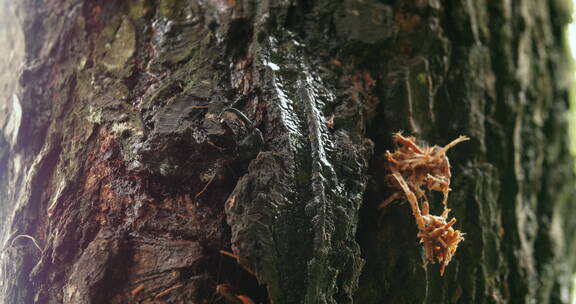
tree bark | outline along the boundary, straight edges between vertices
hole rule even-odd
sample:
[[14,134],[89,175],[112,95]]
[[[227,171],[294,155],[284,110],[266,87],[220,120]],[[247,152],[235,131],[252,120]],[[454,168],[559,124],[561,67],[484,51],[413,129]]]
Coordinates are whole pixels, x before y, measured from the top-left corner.
[[[101,0],[23,1],[9,5],[17,18],[2,18],[0,37],[11,37],[5,47],[15,52],[0,76],[2,111],[0,115],[0,209],[2,252],[0,276],[0,303],[241,303],[239,295],[258,303],[569,303],[574,263],[576,222],[571,220],[574,166],[567,139],[568,67],[562,32],[570,17],[567,1],[348,0],[288,1],[211,0],[207,1],[143,0],[115,1]],[[444,145],[463,133],[472,139],[450,150],[452,180],[449,206],[466,238],[441,277],[438,264],[426,266],[409,205],[395,202],[384,209],[376,208],[391,192],[384,180],[384,151],[394,149],[391,134],[401,130],[431,145]],[[437,215],[441,199],[435,199],[431,211]]]

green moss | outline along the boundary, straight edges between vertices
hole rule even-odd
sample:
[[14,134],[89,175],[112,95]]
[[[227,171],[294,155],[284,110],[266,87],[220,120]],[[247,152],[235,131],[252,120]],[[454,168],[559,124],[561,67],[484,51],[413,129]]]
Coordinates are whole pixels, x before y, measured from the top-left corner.
[[[106,49],[104,57],[101,62],[103,66],[107,68],[111,72],[125,74],[129,72],[126,68],[126,64],[129,58],[133,56],[136,44],[136,38],[134,26],[129,18],[124,17],[120,25],[113,38],[113,40],[105,45],[105,49]],[[122,71],[126,71],[125,73],[121,73]]]
[[150,5],[150,1],[144,0],[130,0],[129,3],[128,8],[130,17],[134,20],[137,20],[142,18],[147,15],[150,11],[151,9]]
[[177,2],[179,1],[171,0],[162,0],[159,2],[158,9],[158,13],[160,16],[167,17],[172,17],[176,12],[177,6]]

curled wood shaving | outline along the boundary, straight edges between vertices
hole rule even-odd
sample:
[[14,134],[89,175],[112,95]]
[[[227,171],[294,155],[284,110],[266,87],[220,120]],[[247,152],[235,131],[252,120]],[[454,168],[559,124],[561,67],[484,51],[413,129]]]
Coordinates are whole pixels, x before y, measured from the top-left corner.
[[[448,265],[456,251],[458,245],[464,238],[464,233],[451,227],[456,223],[455,217],[448,221],[448,214],[447,201],[450,190],[450,180],[451,176],[449,160],[446,155],[447,150],[459,143],[468,140],[468,137],[461,136],[443,147],[435,146],[430,147],[417,145],[414,137],[404,137],[399,133],[395,133],[393,139],[399,147],[393,153],[386,151],[385,155],[387,162],[386,182],[394,191],[389,197],[380,204],[379,208],[383,208],[396,200],[404,198],[409,203],[419,231],[418,236],[423,244],[426,259],[433,264],[436,260],[441,263],[441,275],[443,275],[446,265]],[[443,213],[439,216],[429,214],[429,204],[426,193],[432,191],[443,192]],[[422,211],[420,210],[420,201],[422,201]]]
[[218,284],[215,291],[226,299],[226,303],[235,304],[254,304],[254,303],[249,297],[242,295],[238,294],[238,292],[229,284]]

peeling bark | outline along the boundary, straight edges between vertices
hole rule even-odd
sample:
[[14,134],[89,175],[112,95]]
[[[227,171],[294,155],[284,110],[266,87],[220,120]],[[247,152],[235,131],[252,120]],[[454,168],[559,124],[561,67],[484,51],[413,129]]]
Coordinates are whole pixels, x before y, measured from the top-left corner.
[[[1,99],[0,128],[0,238],[3,242],[0,276],[0,303],[231,303],[240,295],[262,303],[569,303],[576,223],[570,220],[574,182],[573,161],[567,146],[567,57],[561,36],[570,14],[562,0],[538,1],[274,1],[76,0],[35,2],[28,0],[10,4],[17,18],[3,19],[0,37],[11,37],[15,63],[0,71]],[[436,264],[425,267],[413,218],[406,204],[394,203],[381,211],[376,207],[394,191],[385,184],[384,151],[393,147],[390,135],[401,129],[432,145],[443,145],[462,134],[472,139],[449,152],[452,168],[450,207],[466,237],[442,278]],[[40,243],[40,251],[28,239],[15,237],[28,234]]]

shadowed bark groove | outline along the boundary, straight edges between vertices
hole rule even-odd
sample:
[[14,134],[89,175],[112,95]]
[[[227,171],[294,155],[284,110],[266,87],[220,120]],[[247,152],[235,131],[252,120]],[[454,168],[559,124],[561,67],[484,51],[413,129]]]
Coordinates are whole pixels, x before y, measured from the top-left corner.
[[[564,1],[364,0],[277,1],[75,0],[37,2],[26,0],[11,4],[19,23],[11,22],[15,40],[24,45],[22,70],[16,64],[1,71],[0,155],[0,194],[2,255],[0,277],[0,303],[224,303],[240,294],[262,303],[569,303],[576,223],[571,220],[574,174],[567,142],[567,64],[561,34],[570,16]],[[384,181],[384,151],[393,149],[391,134],[401,129],[431,145],[444,145],[461,134],[472,138],[448,153],[452,166],[450,207],[466,237],[442,278],[437,265],[424,266],[415,223],[406,204],[394,203],[381,211],[376,208],[391,193]],[[19,234],[31,235],[42,245],[40,251],[24,238],[9,243]],[[18,84],[5,80],[8,73],[20,73]],[[220,253],[221,249],[232,253],[237,259]]]

